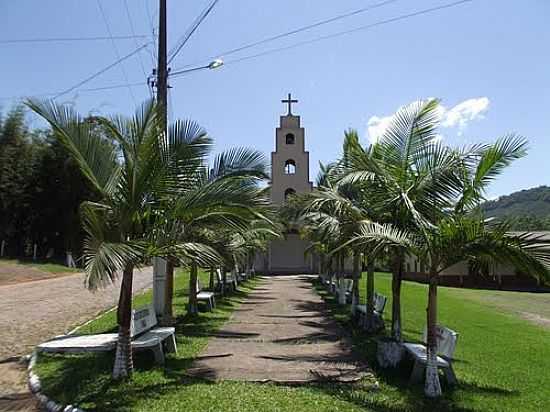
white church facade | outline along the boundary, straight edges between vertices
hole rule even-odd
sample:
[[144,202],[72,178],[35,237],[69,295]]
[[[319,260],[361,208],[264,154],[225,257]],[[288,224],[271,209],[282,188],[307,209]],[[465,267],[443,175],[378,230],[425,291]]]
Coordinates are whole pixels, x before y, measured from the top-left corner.
[[[288,113],[280,118],[279,125],[276,129],[275,136],[275,151],[271,153],[271,203],[278,206],[283,204],[288,196],[297,193],[308,193],[314,188],[309,176],[309,155],[305,145],[305,131],[301,124],[300,116],[292,115],[292,104],[298,102],[288,95],[288,99],[281,101],[288,104]],[[318,257],[311,253],[306,253],[310,243],[300,238],[297,231],[288,231],[283,238],[271,242],[267,253],[257,257],[254,268],[260,272],[274,274],[297,273],[315,273],[318,269]]]

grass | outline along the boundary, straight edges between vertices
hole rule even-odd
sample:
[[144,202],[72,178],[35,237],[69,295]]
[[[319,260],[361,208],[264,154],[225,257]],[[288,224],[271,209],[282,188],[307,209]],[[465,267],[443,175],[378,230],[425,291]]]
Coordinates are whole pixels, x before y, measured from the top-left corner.
[[[439,323],[451,328],[459,333],[454,366],[460,385],[455,389],[445,388],[445,396],[438,406],[440,410],[521,411],[533,411],[550,410],[550,330],[528,322],[517,315],[518,308],[524,307],[529,300],[535,300],[539,306],[532,306],[530,311],[546,312],[550,306],[547,294],[545,305],[541,294],[474,290],[440,287],[438,291],[439,313]],[[405,340],[419,340],[426,321],[427,286],[412,282],[404,282],[402,292],[402,312]],[[408,406],[411,410],[422,410],[423,403],[421,387],[410,389],[405,380],[410,372],[410,363],[397,371],[377,371],[382,385],[382,391],[393,394],[394,405]],[[386,274],[376,274],[376,290],[389,297],[384,317],[387,325],[391,323],[391,277]],[[374,344],[359,338],[373,365]],[[365,296],[365,282],[361,282],[361,295]]]
[[[196,317],[188,317],[185,312],[187,274],[177,276],[175,307],[178,318],[177,333],[178,355],[168,355],[166,368],[155,367],[151,356],[145,352],[135,356],[136,370],[131,381],[111,382],[112,354],[81,356],[40,356],[37,368],[46,393],[61,402],[77,404],[87,410],[108,411],[316,411],[463,411],[531,411],[550,410],[550,338],[550,331],[526,322],[511,312],[500,312],[491,304],[485,304],[476,294],[490,298],[495,292],[440,288],[440,321],[460,333],[456,356],[455,369],[460,383],[457,389],[444,388],[446,396],[437,401],[424,400],[421,385],[409,387],[407,383],[411,365],[406,362],[396,370],[378,370],[375,364],[375,342],[357,330],[352,335],[356,350],[361,351],[373,366],[380,382],[380,390],[374,391],[367,386],[343,384],[337,385],[323,384],[292,387],[282,385],[233,382],[211,383],[186,377],[185,370],[208,342],[205,335],[219,328],[248,292],[249,287],[222,301],[213,313],[202,313]],[[426,286],[404,281],[402,298],[404,333],[408,340],[418,340],[425,322]],[[115,325],[115,313],[111,312],[83,328],[81,332],[94,333],[111,330]],[[319,290],[326,300],[329,312],[351,330],[348,308],[338,306],[332,297]],[[376,289],[389,297],[386,313],[391,311],[390,276],[377,273]],[[149,302],[152,296],[150,292],[135,298],[136,306]],[[201,273],[201,283],[207,284],[207,274]]]
[[12,265],[21,265],[30,267],[35,268],[44,272],[51,273],[74,273],[82,271],[82,269],[76,268],[70,268],[61,264],[48,261],[35,261],[24,259],[0,259],[0,264],[4,263]]

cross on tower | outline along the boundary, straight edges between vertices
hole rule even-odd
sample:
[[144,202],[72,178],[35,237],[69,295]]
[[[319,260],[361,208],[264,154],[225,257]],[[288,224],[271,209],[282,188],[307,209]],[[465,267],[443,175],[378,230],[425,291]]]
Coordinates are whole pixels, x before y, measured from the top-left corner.
[[292,103],[296,103],[299,101],[296,99],[292,99],[291,97],[291,93],[288,93],[288,98],[286,99],[281,100],[282,103],[287,103],[288,105],[288,114],[286,115],[292,115],[291,108]]

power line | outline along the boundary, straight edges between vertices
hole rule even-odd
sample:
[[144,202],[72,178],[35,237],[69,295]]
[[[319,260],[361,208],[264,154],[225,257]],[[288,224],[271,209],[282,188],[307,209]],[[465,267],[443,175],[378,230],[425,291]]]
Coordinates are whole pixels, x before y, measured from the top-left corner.
[[[120,54],[117,47],[113,37],[107,17],[101,3],[101,0],[97,0],[97,3],[104,21],[114,50],[116,56],[120,61]],[[129,83],[126,71],[123,64],[119,61],[120,65],[121,71],[127,84]],[[128,90],[135,105],[137,106],[137,102],[133,93],[132,89],[128,86]]]
[[110,69],[114,67],[121,62],[131,57],[146,47],[147,47],[148,43],[146,43],[133,51],[112,63],[95,73],[90,76],[79,82],[73,86],[61,92],[57,93],[54,97],[55,99],[70,92],[87,83]]
[[251,48],[267,43],[302,32],[343,19],[367,12],[386,5],[400,0],[386,0],[381,2],[343,14],[327,19],[323,20],[282,33],[253,42],[242,45],[235,48],[224,51],[215,56],[211,56],[207,59],[211,60],[220,56],[227,56]]
[[[144,0],[144,8],[145,8],[148,19],[149,24],[154,42],[156,43],[155,25],[154,24],[153,18],[149,9],[148,2],[147,0]],[[153,46],[151,57],[152,62],[152,66],[154,67],[157,59],[155,48]]]
[[40,38],[18,39],[8,39],[0,40],[0,44],[10,44],[33,43],[63,42],[74,42],[93,41],[116,40],[125,40],[145,38],[149,37],[149,35],[138,35],[134,33],[133,35],[114,36],[110,37],[106,36],[82,37],[69,37],[47,38]]
[[[473,1],[474,0],[462,0],[442,5],[402,15],[396,17],[378,21],[367,25],[360,26],[356,28],[338,32],[295,43],[290,45],[271,49],[255,54],[231,60],[225,62],[224,65],[229,65],[275,53],[295,48],[333,38],[349,34],[356,32],[370,29],[379,26],[399,21],[440,10],[449,8]],[[185,66],[177,70],[183,69],[189,66]]]
[[[75,91],[79,93],[82,92],[94,92],[98,91],[111,90],[130,87],[144,86],[147,84],[142,81],[138,82],[119,84],[107,86],[103,86],[92,88],[78,89]],[[54,96],[60,94],[57,92],[52,92],[48,93],[44,93],[24,96],[20,96],[0,97],[0,101],[5,100],[9,100],[22,99],[30,97],[43,97]]]
[[[267,50],[263,52],[228,61],[224,64],[234,64],[251,59],[278,52],[302,46],[308,44],[364,30],[421,15],[444,9],[450,8],[474,1],[472,0],[462,0],[422,10],[379,21],[352,29],[339,32],[296,43],[283,47]],[[90,81],[125,60],[139,52],[150,44],[149,41],[138,48],[80,82],[70,88],[58,93],[47,93],[34,96],[50,96],[54,95],[57,98],[74,90]],[[79,92],[89,92],[138,86],[145,84],[142,82],[135,82],[115,85],[84,89],[78,89]],[[0,100],[8,100],[20,97],[6,97],[0,98]],[[175,77],[179,77],[179,75],[171,75]]]
[[218,2],[220,0],[213,0],[201,13],[195,20],[191,26],[178,41],[173,49],[169,51],[168,65],[174,59],[192,35],[212,10]]
[[[127,0],[124,0],[124,4],[126,12],[132,34],[135,34],[134,26],[133,23],[128,5],[128,4]],[[147,76],[141,56],[141,54],[138,54],[138,57],[142,72],[145,79],[147,78]],[[134,39],[135,46],[139,48],[139,45],[136,39]]]

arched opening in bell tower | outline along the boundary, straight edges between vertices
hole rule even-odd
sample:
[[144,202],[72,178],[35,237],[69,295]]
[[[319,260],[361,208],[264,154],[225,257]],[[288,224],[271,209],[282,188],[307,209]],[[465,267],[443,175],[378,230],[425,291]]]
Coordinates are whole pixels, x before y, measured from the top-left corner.
[[295,138],[294,134],[290,133],[288,133],[287,135],[286,133],[285,140],[287,145],[291,145],[295,144]]
[[284,173],[287,175],[292,175],[296,173],[296,163],[293,159],[289,159],[285,161],[284,169]]
[[293,188],[287,188],[284,193],[284,200],[287,201],[289,197],[297,193],[296,192]]

